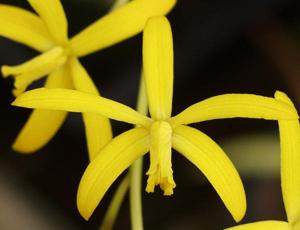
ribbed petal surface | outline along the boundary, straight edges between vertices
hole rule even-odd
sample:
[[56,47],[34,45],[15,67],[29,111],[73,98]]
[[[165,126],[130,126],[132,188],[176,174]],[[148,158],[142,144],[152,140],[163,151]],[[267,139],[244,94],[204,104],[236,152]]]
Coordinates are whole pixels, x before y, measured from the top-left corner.
[[86,170],[81,180],[78,191],[77,198],[77,205],[80,213],[85,219],[89,219],[95,209],[108,189],[121,173],[129,167],[132,163],[149,150],[149,134],[147,130],[143,128],[136,128],[123,133],[116,137],[106,146],[103,149],[89,165]]
[[249,94],[226,94],[209,98],[193,105],[189,107],[185,110],[176,116],[170,119],[173,124],[187,124],[209,120],[217,119],[232,118],[240,117],[243,118],[252,118],[273,120],[284,119],[297,119],[298,117],[296,113],[294,108],[284,103],[273,98]]
[[[21,153],[32,153],[38,150],[48,143],[56,133],[64,122],[67,112],[63,111],[45,110],[37,109],[33,111],[28,120],[18,135],[13,145],[13,149]],[[48,78],[45,86],[49,88],[54,88],[59,87],[68,88],[72,87],[69,73],[67,69],[64,67],[52,73]]]
[[68,25],[66,17],[62,6],[60,0],[27,0],[30,4],[39,15],[47,27],[56,44],[60,45],[64,45],[67,43],[68,39]]
[[76,56],[83,56],[104,48],[108,47],[137,34],[143,30],[147,20],[151,17],[165,15],[172,9],[176,2],[176,0],[137,0],[133,0],[127,4],[111,12],[95,22],[71,39],[71,45],[73,52]]
[[179,126],[174,129],[173,138],[173,148],[179,152],[189,160],[204,174],[215,189],[229,211],[237,222],[243,218],[246,210],[246,199],[243,185],[237,171],[222,149],[211,139],[203,133],[193,128],[185,126]]
[[[283,197],[288,220],[291,225],[299,223],[300,219],[300,127],[298,119],[296,120],[279,120],[280,139],[281,151],[281,181]],[[284,93],[277,91],[274,97],[278,100],[288,104],[293,107],[294,107],[292,102]]]
[[37,16],[28,11],[22,9],[17,7],[0,4],[0,36],[3,36],[7,38],[26,45],[30,47],[39,51],[45,51],[54,45],[52,38],[44,24],[42,20]]
[[157,120],[165,120],[171,116],[173,91],[173,44],[171,27],[168,21],[165,17],[156,17],[150,19],[147,23],[144,31],[143,42],[143,62],[145,82],[147,90],[150,111],[151,117]]
[[12,104],[12,105],[24,107],[29,108],[39,108],[44,109],[63,110],[73,112],[94,113],[109,117],[113,119],[122,121],[133,124],[144,126],[149,126],[152,121],[151,119],[145,116],[138,113],[134,110],[124,105],[119,103],[99,96],[78,91],[74,90],[62,89],[51,89],[42,88],[28,91],[19,96]]
[[[85,126],[85,130],[90,160],[94,159],[94,158],[100,150],[102,148],[112,139],[112,132],[110,123],[108,118],[97,114],[89,113],[83,113],[83,118]],[[97,95],[100,95],[96,87],[87,72],[81,64],[78,59],[72,58],[70,61],[70,67],[74,84],[74,88],[83,92],[89,93]]]

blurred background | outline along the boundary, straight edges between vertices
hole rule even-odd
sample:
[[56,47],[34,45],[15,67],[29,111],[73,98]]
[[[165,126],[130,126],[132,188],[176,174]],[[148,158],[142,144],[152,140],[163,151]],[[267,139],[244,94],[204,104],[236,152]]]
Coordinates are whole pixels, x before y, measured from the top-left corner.
[[[188,106],[205,98],[225,93],[253,93],[272,97],[276,89],[286,91],[299,109],[300,94],[300,2],[296,0],[256,0],[246,1],[196,0],[182,1],[178,0],[178,4],[168,17],[173,27],[175,56],[174,115]],[[98,229],[110,200],[119,180],[112,187],[106,195],[89,222],[80,217],[76,207],[76,197],[77,187],[88,161],[83,124],[79,114],[70,114],[63,127],[48,145],[33,155],[22,155],[11,150],[11,146],[17,134],[30,114],[30,110],[10,107],[13,97],[11,93],[13,80],[0,78],[1,99],[0,144],[0,230],[46,230],[51,229],[94,230]],[[240,171],[244,182],[248,200],[248,211],[242,223],[268,219],[286,220],[281,194],[279,172],[279,143],[277,123],[270,121],[239,119],[216,120],[194,125],[222,146]],[[175,152],[173,156],[174,177],[177,184],[173,197],[164,197],[159,189],[153,194],[143,193],[143,208],[145,229],[169,230],[186,229],[190,230],[199,229],[211,230],[222,229],[235,224],[233,220],[212,187],[192,164]],[[88,71],[104,96],[134,107],[136,102],[142,56],[142,36],[138,35],[119,44],[80,59]],[[112,0],[62,0],[69,22],[69,33],[70,37],[106,13],[112,4]],[[16,65],[38,54],[34,50],[0,37],[0,64]],[[121,209],[115,229],[130,229],[128,196]],[[1,4],[9,4],[32,10],[26,1],[14,0],[0,0]],[[129,125],[118,122],[112,122],[115,135],[129,129]],[[148,170],[148,155],[144,164],[144,169]]]

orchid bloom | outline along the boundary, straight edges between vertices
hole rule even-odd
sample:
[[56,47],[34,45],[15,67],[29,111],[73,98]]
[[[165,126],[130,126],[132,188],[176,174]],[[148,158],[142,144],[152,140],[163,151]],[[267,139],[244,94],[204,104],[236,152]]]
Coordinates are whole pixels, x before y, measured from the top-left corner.
[[173,177],[171,148],[175,149],[194,164],[207,178],[213,186],[236,221],[240,221],[244,215],[246,208],[246,201],[244,189],[240,178],[235,168],[222,149],[211,139],[199,130],[187,126],[187,124],[209,120],[239,117],[246,118],[260,118],[274,120],[297,119],[298,115],[293,107],[286,103],[272,98],[248,94],[227,94],[213,97],[197,103],[189,107],[174,117],[171,117],[173,90],[173,45],[171,27],[166,17],[154,17],[149,20],[144,30],[143,43],[143,56],[144,74],[150,113],[149,118],[122,104],[99,96],[73,90],[61,89],[38,89],[26,92],[13,101],[13,105],[29,108],[50,109],[77,112],[101,114],[110,118],[138,126],[116,137],[102,149],[95,159],[88,166],[80,182],[77,199],[79,211],[85,219],[89,218],[106,192],[119,175],[131,165],[137,159],[150,151],[150,166],[147,172],[148,178],[146,192],[153,192],[156,185],[160,186],[165,195],[171,195],[176,185]]
[[[246,224],[234,227],[229,228],[226,230],[263,230],[267,229],[274,230],[300,230],[300,127],[298,119],[296,120],[279,120],[280,141],[281,145],[281,183],[283,199],[287,216],[287,221],[261,221],[254,223]],[[294,106],[291,100],[282,92],[278,92],[274,95],[276,99],[290,105],[290,106]]]
[[[25,91],[28,86],[34,81],[48,75],[45,85],[46,88],[62,88],[75,89],[92,94],[99,95],[98,90],[77,58],[93,53],[98,50],[108,47],[137,34],[142,31],[146,22],[149,17],[168,13],[174,5],[177,0],[134,0],[104,16],[70,39],[68,39],[68,23],[62,6],[59,0],[27,0],[38,15],[32,13],[17,7],[0,4],[0,35],[10,39],[24,44],[43,53],[38,56],[22,64],[15,66],[2,66],[2,72],[4,77],[11,76],[15,77],[15,85],[14,94],[18,95]],[[24,153],[31,153],[43,147],[55,134],[61,126],[66,117],[67,113],[62,111],[35,110],[17,137],[13,147],[16,151]],[[112,134],[109,120],[99,115],[87,113],[83,113],[83,118],[85,126],[90,159],[94,157],[101,147],[111,140]]]

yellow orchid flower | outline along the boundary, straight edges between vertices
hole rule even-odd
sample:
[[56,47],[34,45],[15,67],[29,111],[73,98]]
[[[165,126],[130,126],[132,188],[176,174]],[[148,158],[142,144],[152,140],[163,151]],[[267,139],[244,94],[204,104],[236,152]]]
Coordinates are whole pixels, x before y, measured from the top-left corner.
[[[281,184],[284,204],[287,215],[287,221],[262,221],[238,226],[229,228],[226,230],[263,230],[267,229],[278,230],[300,230],[300,128],[299,121],[295,119],[296,120],[279,120],[280,141],[281,145]],[[284,93],[280,92],[276,92],[275,97],[278,101],[281,101],[294,107],[293,103]]]
[[[22,64],[15,66],[2,66],[2,72],[4,77],[12,75],[15,79],[15,87],[14,94],[18,95],[23,92],[33,81],[37,80],[46,75],[48,76],[45,87],[50,88],[69,88],[99,95],[98,90],[77,58],[81,57],[101,49],[108,47],[128,38],[133,36],[142,31],[146,22],[149,17],[168,13],[175,4],[176,0],[134,0],[104,16],[70,39],[68,39],[68,23],[62,6],[59,0],[27,0],[33,9],[37,12],[38,16],[30,12],[17,7],[0,4],[0,35],[24,44],[41,52],[42,54]],[[55,134],[61,126],[67,114],[66,112],[60,111],[35,110],[19,134],[13,146],[14,150],[24,153],[31,153],[43,147]],[[112,138],[111,129],[108,119],[98,115],[84,113],[83,118],[85,126],[90,158],[93,158],[100,148],[106,144]]]
[[193,163],[207,178],[213,186],[236,221],[242,220],[246,209],[246,201],[244,189],[240,178],[234,166],[220,147],[211,139],[199,130],[186,126],[188,124],[207,120],[239,117],[248,118],[260,118],[272,120],[285,119],[297,119],[298,115],[293,107],[281,101],[271,98],[248,94],[227,94],[213,97],[192,105],[176,116],[171,117],[173,89],[173,48],[172,33],[168,20],[164,17],[156,17],[149,20],[144,30],[143,49],[144,74],[149,103],[150,117],[145,116],[122,104],[99,96],[73,90],[61,89],[38,89],[27,92],[18,97],[12,105],[30,108],[50,109],[99,114],[138,126],[116,137],[104,147],[94,160],[88,166],[81,180],[78,192],[77,202],[80,213],[85,219],[89,218],[106,192],[119,175],[140,157],[150,151],[150,166],[147,173],[148,177],[146,192],[154,192],[155,185],[159,185],[166,195],[171,195],[176,185],[173,177],[171,148],[175,149]]

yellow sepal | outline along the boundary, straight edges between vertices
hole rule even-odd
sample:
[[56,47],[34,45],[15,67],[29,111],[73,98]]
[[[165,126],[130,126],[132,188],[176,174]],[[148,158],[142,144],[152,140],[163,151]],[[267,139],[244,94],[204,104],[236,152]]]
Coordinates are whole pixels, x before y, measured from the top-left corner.
[[67,21],[62,4],[61,4],[60,0],[28,0],[28,1],[33,8],[39,15],[48,29],[55,42],[59,45],[63,45],[67,44],[68,40],[68,25]]
[[51,89],[42,88],[28,91],[20,95],[11,105],[18,106],[28,108],[36,108],[58,110],[62,110],[71,112],[92,113],[103,115],[113,119],[147,127],[151,124],[152,120],[145,116],[138,113],[134,110],[129,107],[117,102],[92,94],[90,94],[74,90],[62,89]]
[[88,220],[104,195],[111,185],[123,171],[127,169],[134,161],[149,151],[149,134],[147,130],[143,128],[134,128],[116,137],[107,145],[103,149],[89,165],[85,171],[79,185],[77,197],[77,204],[80,214],[87,220]]
[[284,119],[298,119],[297,113],[296,113],[294,108],[288,105],[273,98],[249,94],[225,94],[206,99],[191,106],[186,109],[182,112],[171,119],[171,123],[174,125],[179,124],[187,124],[204,121],[216,119],[234,118],[238,117],[243,118],[252,118],[273,120]]
[[17,7],[0,4],[0,36],[2,36],[15,41],[26,45],[37,50],[42,52],[47,50],[54,45],[52,38],[44,24],[42,20],[37,16],[30,12]]
[[[88,149],[89,155],[90,160],[94,159],[97,154],[112,138],[112,132],[110,123],[108,118],[97,114],[89,113],[83,113],[83,119],[84,123]],[[88,74],[84,67],[81,64],[77,58],[70,58],[69,64],[71,71],[74,87],[76,89],[80,91],[97,95],[100,95],[90,76]]]
[[[283,198],[288,219],[288,222],[292,225],[300,223],[300,127],[298,119],[293,120],[279,120],[280,141],[281,149],[281,181]],[[275,94],[275,98],[280,101],[294,107],[292,101],[284,93],[277,91]]]
[[165,15],[174,7],[176,0],[138,0],[134,0],[109,13],[89,26],[71,39],[71,46],[74,54],[79,57],[113,45],[117,43],[133,36],[139,33],[143,30],[147,20],[151,17]]
[[246,210],[246,200],[245,193],[242,182],[237,171],[222,149],[211,139],[206,135],[196,129],[186,126],[177,126],[173,132],[173,148],[179,152],[189,160],[206,176],[210,183],[211,183],[229,211],[237,222],[243,218]]
[[166,120],[171,116],[173,91],[173,44],[171,27],[168,21],[165,17],[155,17],[148,20],[144,31],[143,40],[143,63],[145,82],[146,85],[150,112],[152,118],[156,120]]
[[[13,149],[18,152],[27,154],[32,153],[38,150],[48,143],[60,128],[66,118],[67,112],[63,111],[44,110],[40,109],[35,109],[31,114],[28,120],[18,135],[13,145]],[[68,88],[72,87],[71,79],[69,73],[68,69],[63,67],[49,75],[45,86],[49,88],[53,88],[60,87]]]

